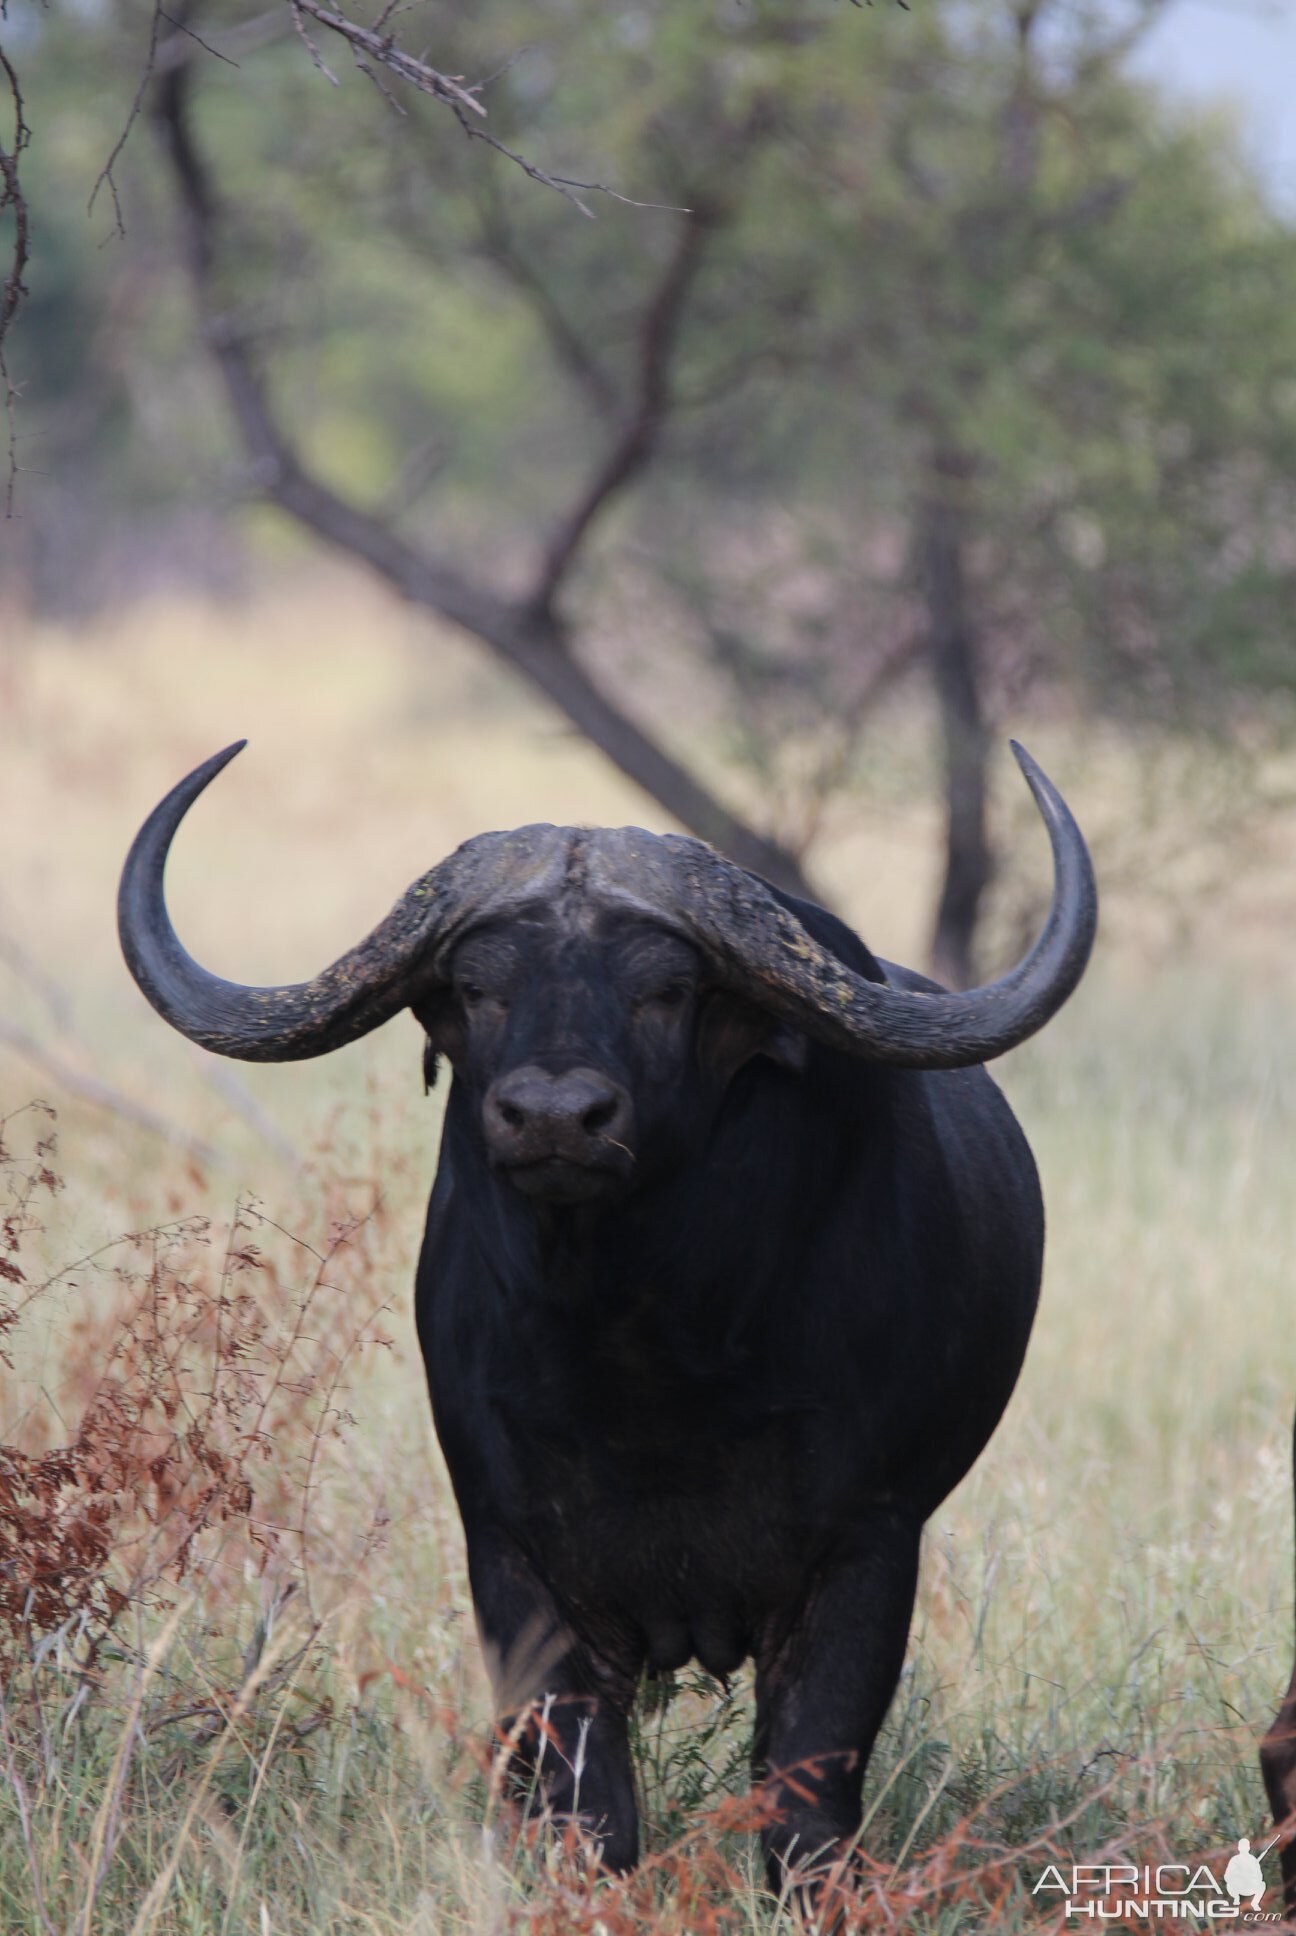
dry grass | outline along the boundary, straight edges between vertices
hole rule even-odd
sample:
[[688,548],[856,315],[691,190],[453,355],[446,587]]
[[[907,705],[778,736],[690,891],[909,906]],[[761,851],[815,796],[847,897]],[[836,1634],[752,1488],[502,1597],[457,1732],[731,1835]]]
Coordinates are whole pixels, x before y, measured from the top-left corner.
[[[226,1255],[235,1208],[253,1191],[268,1219],[254,1237],[273,1268],[243,1270],[237,1283],[281,1326],[341,1223],[366,1219],[322,1347],[338,1356],[384,1303],[391,1349],[346,1358],[345,1431],[319,1431],[319,1407],[286,1417],[249,1479],[257,1510],[208,1511],[163,1424],[149,1422],[153,1493],[114,1481],[113,1581],[129,1607],[88,1601],[19,1631],[0,1777],[0,1929],[228,1933],[746,1930],[792,1926],[760,1892],[740,1802],[747,1707],[696,1682],[638,1723],[653,1863],[632,1888],[589,1887],[578,1856],[514,1841],[480,1754],[488,1719],[452,1506],[430,1435],[408,1293],[441,1102],[421,1098],[416,1032],[401,1022],[323,1063],[226,1075],[155,1022],[118,963],[111,916],[116,870],[139,817],[190,763],[245,732],[253,744],[187,826],[175,857],[173,903],[182,934],[210,965],[245,980],[306,974],[350,944],[428,862],[474,831],[528,819],[662,822],[587,751],[457,645],[351,579],[305,593],[287,587],[236,610],[158,604],[80,637],[10,626],[0,659],[6,726],[0,805],[8,835],[0,916],[6,1013],[73,1067],[114,1083],[221,1152],[213,1164],[73,1096],[24,1057],[0,1061],[0,1115],[42,1092],[59,1107],[63,1193],[42,1203],[21,1255],[31,1283],[131,1231],[210,1218],[206,1259]],[[1009,1929],[1035,1920],[1028,1892],[1050,1849],[1083,1860],[1102,1848],[1206,1858],[1264,1823],[1252,1747],[1287,1678],[1291,1591],[1288,1425],[1296,1381],[1287,1274],[1296,1250],[1296,1034],[1280,973],[1296,935],[1282,819],[1230,829],[1225,768],[1056,726],[1027,736],[1117,863],[1099,965],[1059,1024],[1001,1071],[1042,1164],[1052,1232],[1044,1308],[1021,1389],[987,1457],[932,1522],[910,1661],[870,1782],[861,1914],[870,1927]],[[33,1461],[72,1444],[123,1335],[120,1317],[155,1258],[135,1247],[67,1275],[31,1303],[11,1337],[0,1437]],[[933,865],[930,816],[904,803],[924,756],[921,730],[898,717],[825,847],[820,874],[883,953],[918,960]],[[157,1487],[196,1527],[184,1569],[139,1570],[164,1513]],[[312,1443],[308,1519],[272,1550],[250,1533],[258,1515],[284,1525]],[[1117,824],[1147,811],[1161,894]],[[224,1458],[240,1438],[234,1413],[211,1426]],[[1034,832],[1022,868],[1044,873]],[[88,1685],[85,1648],[106,1625]]]

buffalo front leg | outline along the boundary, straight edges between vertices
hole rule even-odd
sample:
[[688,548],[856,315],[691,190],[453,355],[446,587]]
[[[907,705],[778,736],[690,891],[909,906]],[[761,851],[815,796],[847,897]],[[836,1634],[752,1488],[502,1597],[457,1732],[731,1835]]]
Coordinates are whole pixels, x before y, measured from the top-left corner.
[[753,1770],[772,1806],[772,1819],[763,1836],[771,1888],[781,1890],[793,1870],[808,1876],[831,1863],[859,1828],[863,1774],[902,1668],[916,1586],[920,1528],[891,1513],[879,1513],[823,1568],[793,1621],[771,1635],[757,1658],[757,1707]]
[[638,1859],[638,1821],[628,1737],[628,1714],[639,1663],[612,1663],[579,1639],[564,1619],[553,1598],[523,1556],[502,1540],[469,1541],[469,1574],[478,1629],[491,1678],[501,1734],[513,1778],[554,1823],[575,1822],[599,1845],[602,1866],[617,1873],[633,1868]]

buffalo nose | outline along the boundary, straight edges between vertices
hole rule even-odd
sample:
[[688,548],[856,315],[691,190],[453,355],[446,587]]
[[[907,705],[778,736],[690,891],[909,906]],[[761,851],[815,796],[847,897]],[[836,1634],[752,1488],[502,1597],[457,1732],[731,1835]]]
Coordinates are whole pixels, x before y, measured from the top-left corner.
[[495,1160],[508,1166],[558,1159],[580,1164],[605,1163],[628,1154],[633,1130],[633,1110],[629,1095],[621,1085],[596,1070],[578,1067],[556,1075],[534,1066],[523,1066],[496,1080],[487,1092],[484,1107],[484,1124],[488,1146]]

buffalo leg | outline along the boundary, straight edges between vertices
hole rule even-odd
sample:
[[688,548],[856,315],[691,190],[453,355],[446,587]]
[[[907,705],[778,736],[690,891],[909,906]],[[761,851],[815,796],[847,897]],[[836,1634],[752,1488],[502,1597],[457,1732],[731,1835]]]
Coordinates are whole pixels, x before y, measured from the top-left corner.
[[475,1612],[503,1730],[511,1745],[512,1771],[555,1821],[575,1821],[600,1845],[602,1866],[619,1873],[632,1868],[638,1860],[638,1821],[628,1737],[628,1714],[639,1663],[615,1666],[578,1640],[522,1556],[493,1540],[469,1545],[469,1567]]
[[764,1837],[770,1886],[781,1889],[790,1870],[827,1863],[858,1830],[864,1769],[894,1692],[903,1662],[916,1586],[920,1528],[893,1514],[879,1514],[820,1575],[794,1623],[758,1654],[754,1771],[777,1811]]
[[[1259,1756],[1262,1774],[1275,1825],[1281,1836],[1280,1861],[1283,1879],[1284,1906],[1289,1918],[1296,1921],[1296,1671],[1295,1667],[1281,1706],[1260,1747]],[[1296,1486],[1296,1431],[1294,1427],[1293,1440],[1293,1479]]]

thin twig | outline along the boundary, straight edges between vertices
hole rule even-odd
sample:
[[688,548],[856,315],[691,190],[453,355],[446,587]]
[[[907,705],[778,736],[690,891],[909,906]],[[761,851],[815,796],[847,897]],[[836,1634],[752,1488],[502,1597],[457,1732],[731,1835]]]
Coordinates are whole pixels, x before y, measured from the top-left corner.
[[402,118],[407,118],[407,112],[377,72],[357,51],[354,55],[355,67],[369,79],[392,110]]
[[391,33],[382,31],[395,9],[385,5],[373,27],[366,27],[317,0],[288,0],[297,31],[310,51],[314,64],[336,85],[336,76],[327,68],[306,29],[302,15],[343,39],[357,52],[357,66],[378,84],[392,105],[396,105],[367,63],[371,62],[386,69],[423,94],[450,107],[467,136],[479,140],[520,168],[532,180],[557,191],[584,215],[592,219],[592,212],[581,197],[597,194],[634,208],[661,209],[668,205],[633,198],[603,183],[550,174],[481,126],[487,111],[478,96],[508,68],[521,55],[515,54],[479,82],[468,84],[460,77],[447,75],[399,46]]
[[472,84],[470,91],[475,94],[480,94],[502,77],[520,60],[533,51],[531,47],[525,46],[516,50],[480,80]]
[[107,185],[111,194],[114,213],[114,233],[119,237],[125,237],[125,224],[114,170],[125,148],[153,78],[157,55],[161,23],[165,17],[159,0],[154,0],[150,23],[150,33],[144,64],[125,124],[95,182],[89,200],[87,213],[92,214],[101,189]]
[[655,451],[671,408],[670,379],[674,350],[687,297],[701,265],[706,240],[716,224],[714,215],[687,210],[677,230],[675,244],[657,287],[643,313],[639,331],[637,393],[632,408],[601,459],[591,479],[552,539],[531,599],[537,614],[551,613],[559,589],[589,529],[611,498],[645,467]]
[[163,11],[160,17],[182,34],[191,39],[206,53],[237,70],[240,64],[228,55],[223,53],[200,35],[182,18],[176,17]]
[[581,194],[598,194],[629,207],[670,213],[689,214],[689,210],[677,206],[632,198],[604,183],[584,181],[550,174],[501,141],[487,130],[467,120],[459,106],[451,101],[451,107],[466,135],[473,139],[479,140],[514,163],[531,179],[542,185],[553,188],[589,219],[593,219],[593,212],[581,198]]
[[288,0],[295,19],[304,14],[397,75],[421,92],[479,116],[484,116],[486,111],[459,79],[444,75],[424,61],[415,58],[396,45],[393,37],[363,26],[315,0]]
[[19,176],[20,158],[31,138],[24,112],[24,104],[17,73],[4,51],[0,47],[0,67],[12,104],[14,125],[10,148],[0,144],[0,217],[12,213],[14,237],[9,267],[0,288],[0,386],[3,390],[7,426],[8,470],[3,502],[6,518],[12,514],[18,468],[16,444],[16,406],[18,395],[5,358],[4,340],[26,293],[24,275],[30,251],[30,213]]
[[288,0],[295,32],[309,53],[313,65],[335,88],[340,85],[337,77],[324,61],[315,43],[312,39],[305,25],[299,0]]

